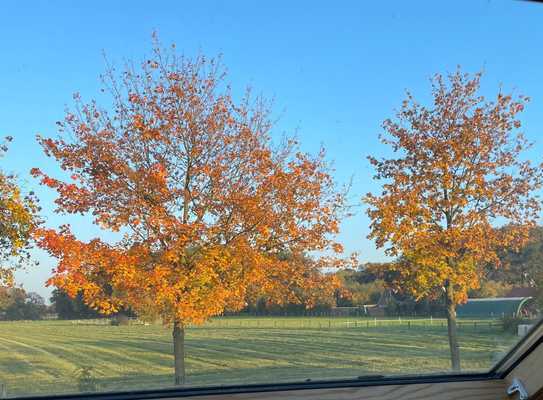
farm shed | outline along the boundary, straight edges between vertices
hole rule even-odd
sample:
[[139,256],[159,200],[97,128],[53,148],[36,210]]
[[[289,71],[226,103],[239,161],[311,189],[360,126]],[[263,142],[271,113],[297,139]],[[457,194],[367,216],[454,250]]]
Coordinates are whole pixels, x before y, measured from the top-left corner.
[[505,297],[501,298],[492,298],[470,299],[464,304],[457,306],[457,317],[483,317],[524,316],[530,313],[529,307],[533,302],[531,297]]

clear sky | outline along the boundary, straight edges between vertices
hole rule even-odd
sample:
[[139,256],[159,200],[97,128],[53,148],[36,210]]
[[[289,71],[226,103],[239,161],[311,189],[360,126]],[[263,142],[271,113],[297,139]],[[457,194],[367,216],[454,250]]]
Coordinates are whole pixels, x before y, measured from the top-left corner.
[[[315,152],[322,143],[335,163],[337,181],[344,182],[354,175],[352,201],[358,201],[363,194],[377,188],[365,157],[369,154],[383,155],[388,152],[377,140],[381,122],[399,106],[407,88],[424,101],[429,91],[428,79],[433,73],[452,71],[460,64],[468,73],[484,69],[483,94],[494,95],[500,86],[531,96],[532,100],[523,117],[525,132],[537,144],[530,156],[536,159],[543,152],[543,143],[537,143],[543,131],[543,4],[518,1],[467,0],[463,1],[186,1],[0,1],[0,136],[11,135],[15,138],[8,156],[1,161],[1,168],[18,174],[25,189],[36,190],[42,200],[43,213],[51,227],[70,221],[84,238],[99,232],[84,220],[52,215],[53,192],[38,187],[28,172],[34,165],[52,174],[59,168],[45,157],[35,141],[35,134],[55,135],[55,121],[61,119],[66,105],[70,105],[72,92],[79,91],[85,100],[97,95],[99,88],[98,76],[104,69],[103,50],[116,65],[127,59],[141,60],[151,49],[151,31],[156,30],[164,44],[176,43],[178,50],[190,56],[200,52],[211,56],[222,52],[234,90],[239,91],[249,84],[257,91],[275,99],[275,112],[280,118],[276,133],[297,131],[305,151]],[[366,237],[368,221],[360,207],[356,216],[344,224],[341,238],[349,251],[360,251],[362,261],[379,261],[385,258]],[[51,291],[43,286],[55,262],[36,251],[41,267],[17,275],[20,284],[45,296]]]

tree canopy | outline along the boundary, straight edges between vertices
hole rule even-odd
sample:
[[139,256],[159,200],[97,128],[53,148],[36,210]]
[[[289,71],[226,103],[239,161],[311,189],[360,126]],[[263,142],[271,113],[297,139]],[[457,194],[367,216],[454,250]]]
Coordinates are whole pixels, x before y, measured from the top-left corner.
[[[433,108],[427,108],[416,102],[410,92],[397,115],[397,120],[386,120],[383,125],[386,135],[381,139],[397,153],[399,157],[380,160],[374,157],[368,158],[377,171],[376,179],[385,181],[380,195],[366,195],[371,223],[370,238],[376,240],[378,247],[385,247],[387,254],[402,258],[397,264],[401,279],[419,296],[434,294],[448,282],[455,287],[455,302],[465,301],[468,289],[477,287],[483,263],[501,263],[497,253],[503,248],[518,249],[527,242],[529,230],[534,225],[540,209],[540,201],[533,191],[541,187],[542,175],[540,166],[532,166],[530,162],[522,159],[521,155],[530,145],[518,130],[521,124],[517,116],[529,99],[521,95],[516,98],[499,92],[494,101],[488,101],[478,94],[481,74],[467,75],[459,71],[448,76],[448,82],[439,74],[432,79]],[[508,229],[497,230],[493,224],[507,221]]]
[[[288,137],[276,144],[271,140],[272,122],[267,104],[262,98],[252,98],[250,91],[239,101],[235,101],[225,80],[225,72],[220,60],[199,57],[188,59],[157,47],[152,58],[143,62],[138,70],[129,67],[119,76],[110,68],[103,79],[114,103],[112,112],[92,101],[85,104],[79,96],[75,97],[76,106],[59,125],[60,133],[58,138],[38,138],[46,154],[54,158],[72,176],[69,181],[58,180],[35,168],[32,172],[44,184],[56,190],[58,212],[93,215],[95,225],[123,236],[113,244],[98,238],[85,242],[78,239],[68,226],[39,230],[40,246],[60,261],[50,282],[73,296],[80,292],[88,304],[104,313],[112,313],[128,306],[139,314],[152,313],[173,324],[178,336],[186,324],[199,323],[224,311],[244,308],[248,296],[264,295],[276,302],[296,301],[303,288],[304,297],[320,292],[329,279],[319,272],[322,266],[335,266],[333,257],[305,257],[309,253],[338,254],[343,248],[333,240],[345,211],[345,191],[337,188],[322,150],[315,156],[300,151],[296,140]],[[287,261],[281,256],[286,253],[293,255]]]
[[[16,180],[15,176],[0,169],[0,286],[13,286],[13,273],[15,269],[30,264],[30,250],[32,242],[32,235],[39,223],[38,213],[39,209],[37,199],[33,192],[24,195]],[[13,140],[8,135],[0,146],[0,160],[8,150],[7,144]]]
[[[531,146],[520,130],[521,123],[518,117],[528,99],[525,95],[514,96],[500,92],[490,101],[479,94],[481,74],[469,75],[458,70],[446,77],[438,74],[432,78],[432,102],[430,107],[419,104],[410,92],[394,119],[387,119],[383,124],[382,142],[390,147],[397,156],[383,159],[370,156],[369,160],[376,170],[375,179],[384,181],[381,194],[369,194],[365,197],[371,222],[369,239],[375,239],[378,247],[384,247],[387,254],[398,258],[395,268],[397,275],[397,285],[419,297],[446,295],[452,356],[453,369],[460,369],[456,336],[455,305],[466,300],[468,290],[478,288],[485,264],[501,262],[497,254],[504,248],[518,249],[527,242],[530,228],[534,226],[541,208],[540,200],[534,192],[542,186],[542,165],[534,166],[521,156]],[[508,223],[507,229],[494,229],[497,223]]]

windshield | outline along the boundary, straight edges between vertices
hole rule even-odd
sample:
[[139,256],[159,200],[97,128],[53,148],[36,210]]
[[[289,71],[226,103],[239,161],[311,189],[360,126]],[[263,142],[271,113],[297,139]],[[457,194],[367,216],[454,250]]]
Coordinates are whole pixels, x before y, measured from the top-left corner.
[[276,2],[258,5],[245,2],[143,3],[6,2],[1,5],[0,126],[0,398],[58,394],[365,379],[369,377],[476,374],[487,373],[538,321],[543,303],[542,140],[543,83],[540,78],[543,6],[534,2],[480,2],[343,2]]

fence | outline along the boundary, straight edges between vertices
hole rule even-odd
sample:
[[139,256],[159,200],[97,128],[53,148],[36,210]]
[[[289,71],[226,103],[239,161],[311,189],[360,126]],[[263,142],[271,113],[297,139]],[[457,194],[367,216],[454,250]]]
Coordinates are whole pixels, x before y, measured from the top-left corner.
[[[402,318],[367,318],[345,317],[341,318],[319,317],[215,317],[201,325],[189,325],[188,329],[359,329],[382,328],[415,329],[447,328],[447,320],[443,318]],[[504,329],[502,319],[458,319],[457,324],[458,329],[486,330],[491,329]],[[114,318],[70,320],[64,322],[76,325],[85,325],[106,326],[118,324]],[[160,322],[151,323],[129,317],[125,325],[132,326],[138,325],[145,326],[160,324]]]
[[[438,319],[430,318],[426,319],[418,318],[408,319],[402,318],[394,319],[362,318],[358,319],[350,318],[332,318],[308,317],[302,318],[298,317],[238,318],[227,317],[225,318],[215,318],[200,326],[192,326],[189,328],[198,329],[207,329],[211,328],[220,329],[363,329],[393,327],[402,329],[447,328],[447,323],[446,319]],[[457,322],[458,329],[472,329],[476,330],[489,329],[503,329],[503,325],[502,321],[497,319],[477,320],[469,319],[471,320],[461,320]]]

